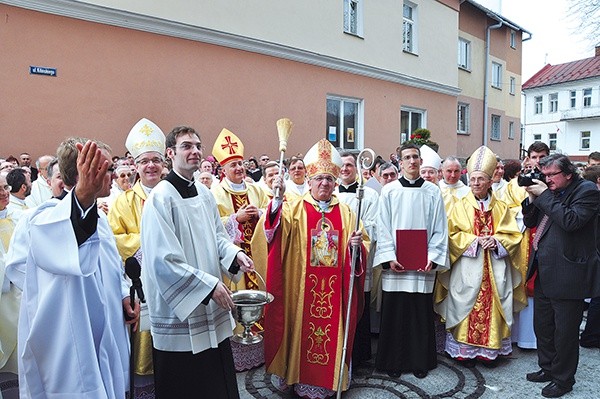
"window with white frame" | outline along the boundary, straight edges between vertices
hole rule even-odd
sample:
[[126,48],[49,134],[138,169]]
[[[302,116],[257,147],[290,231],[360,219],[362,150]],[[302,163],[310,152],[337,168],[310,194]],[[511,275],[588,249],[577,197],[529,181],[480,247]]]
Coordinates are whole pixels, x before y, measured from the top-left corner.
[[514,140],[515,133],[514,128],[515,125],[513,121],[509,121],[508,128],[508,139]]
[[491,140],[495,140],[500,141],[501,139],[501,117],[498,115],[492,115],[491,118],[491,137],[490,135]]
[[417,129],[426,127],[425,120],[425,111],[423,110],[413,108],[401,107],[401,143],[410,139],[410,134]]
[[363,100],[329,96],[327,98],[326,137],[334,147],[345,149],[356,149],[361,148],[363,139],[362,124],[361,120]]
[[492,62],[492,87],[499,89],[503,88],[502,87],[502,66],[500,63]]
[[533,140],[536,141],[542,141],[542,135],[540,134],[533,134]]
[[557,133],[549,133],[548,136],[548,145],[550,150],[552,151],[556,151],[557,147]]
[[571,108],[575,108],[576,106],[576,101],[577,93],[574,89],[573,91],[570,91],[570,106]]
[[359,36],[363,36],[363,14],[362,10],[363,0],[344,0],[344,32],[347,33]]
[[590,150],[591,131],[581,131],[580,134],[580,150]]
[[470,70],[471,66],[470,57],[471,59],[471,42],[465,39],[459,37],[458,44],[458,66],[463,69]]
[[550,94],[549,95],[549,111],[550,113],[554,113],[558,111],[558,93],[552,93]]
[[463,103],[458,103],[457,112],[457,133],[462,134],[469,134],[470,117],[470,113],[469,104]]
[[510,47],[514,49],[516,48],[516,32],[512,30],[510,32]]
[[590,107],[592,102],[592,89],[590,88],[586,88],[588,89],[583,89],[583,107]]
[[417,8],[415,4],[408,2],[403,2],[403,50],[407,52],[413,53],[417,53],[417,42],[416,44],[417,36]]
[[542,103],[543,97],[541,96],[535,96],[534,99],[534,113],[537,114],[541,114],[543,111],[543,101]]
[[509,94],[514,95],[515,95],[516,89],[516,78],[511,76],[510,79]]

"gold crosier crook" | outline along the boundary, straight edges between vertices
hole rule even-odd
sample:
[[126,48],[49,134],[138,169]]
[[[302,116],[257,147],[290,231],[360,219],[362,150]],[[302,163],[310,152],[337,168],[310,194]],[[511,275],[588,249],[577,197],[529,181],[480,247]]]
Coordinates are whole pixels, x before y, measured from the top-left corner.
[[[359,247],[352,247],[351,271],[349,283],[349,291],[344,330],[344,336],[337,392],[336,398],[340,399],[342,394],[344,369],[347,351],[350,318],[351,316],[351,305],[356,264],[357,259],[360,249]],[[376,156],[374,151],[369,148],[365,148],[359,153],[357,158],[358,186],[356,194],[358,201],[358,205],[356,219],[356,227],[354,231],[360,230],[361,210],[362,201],[364,194],[364,179],[362,173],[363,169],[367,170],[371,168],[374,164]]]

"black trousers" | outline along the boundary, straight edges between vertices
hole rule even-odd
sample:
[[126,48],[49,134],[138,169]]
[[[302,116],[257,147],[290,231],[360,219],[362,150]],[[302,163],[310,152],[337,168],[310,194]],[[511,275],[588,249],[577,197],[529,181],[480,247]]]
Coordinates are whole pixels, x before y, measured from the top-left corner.
[[239,394],[230,343],[229,339],[226,339],[219,344],[218,348],[212,348],[196,354],[189,352],[169,352],[153,349],[155,392],[155,399],[211,398],[218,399],[239,399]]
[[534,294],[534,329],[537,340],[538,363],[541,369],[552,375],[554,382],[563,387],[572,387],[575,382],[575,374],[577,369],[579,357],[579,328],[582,321],[584,308],[583,300],[557,299],[548,298],[544,294],[542,285],[538,276],[535,283]]

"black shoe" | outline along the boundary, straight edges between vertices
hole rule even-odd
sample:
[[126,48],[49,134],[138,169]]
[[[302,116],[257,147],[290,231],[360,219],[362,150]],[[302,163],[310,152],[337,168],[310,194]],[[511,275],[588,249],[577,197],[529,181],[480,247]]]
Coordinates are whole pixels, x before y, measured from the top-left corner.
[[425,378],[428,374],[428,371],[414,371],[413,374],[416,377],[420,379],[421,379]]
[[552,381],[552,376],[548,373],[547,373],[543,370],[538,370],[540,371],[529,373],[525,376],[527,380],[533,382],[548,382]]
[[401,372],[396,372],[388,371],[387,373],[389,377],[394,378],[399,378],[401,376]]
[[580,340],[580,346],[584,348],[600,348],[600,340]]
[[562,387],[554,382],[552,382],[546,386],[542,389],[542,396],[549,398],[557,398],[562,396],[571,391],[572,391],[572,387]]

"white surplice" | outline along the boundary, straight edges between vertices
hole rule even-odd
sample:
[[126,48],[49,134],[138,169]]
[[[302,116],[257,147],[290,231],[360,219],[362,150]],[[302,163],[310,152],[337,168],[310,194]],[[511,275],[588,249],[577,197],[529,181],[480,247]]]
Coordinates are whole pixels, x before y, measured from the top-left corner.
[[[372,270],[375,253],[373,250],[377,241],[376,224],[377,224],[379,195],[375,190],[368,187],[364,187],[364,193],[361,202],[361,221],[366,232],[370,240],[370,246],[367,263],[364,290],[366,292],[370,292],[372,287]],[[336,189],[335,194],[341,202],[345,203],[351,208],[354,213],[358,212],[358,203],[357,193],[345,192],[341,193]],[[355,229],[356,225],[351,228]]]
[[221,274],[226,273],[241,249],[231,242],[221,221],[213,195],[203,184],[194,183],[199,195],[184,199],[169,181],[163,180],[152,191],[145,203],[142,214],[141,246],[143,253],[142,280],[148,304],[154,348],[164,351],[198,353],[211,348],[217,348],[219,343],[232,335],[235,324],[231,313],[221,308],[211,299],[207,305],[200,303],[210,294],[221,279]]
[[384,270],[382,274],[382,286],[384,291],[393,292],[432,293],[435,279],[435,273],[448,268],[448,230],[446,214],[441,193],[438,187],[426,180],[421,187],[405,187],[397,180],[384,186],[380,195],[379,206],[379,217],[377,223],[377,247],[374,264],[378,265],[396,259],[396,230],[409,230],[422,229],[427,230],[427,259],[438,265],[436,269],[426,273],[413,271],[398,273],[391,270]]
[[[129,341],[123,314],[122,300],[128,292],[114,238],[105,216],[100,212],[96,231],[79,247],[71,221],[72,192],[61,201],[53,200],[47,201],[28,215],[27,231],[20,232],[26,243],[7,263],[7,274],[22,275],[23,266],[25,270],[18,334],[20,398],[82,399],[124,398],[128,387]],[[23,264],[23,247],[28,253]]]

